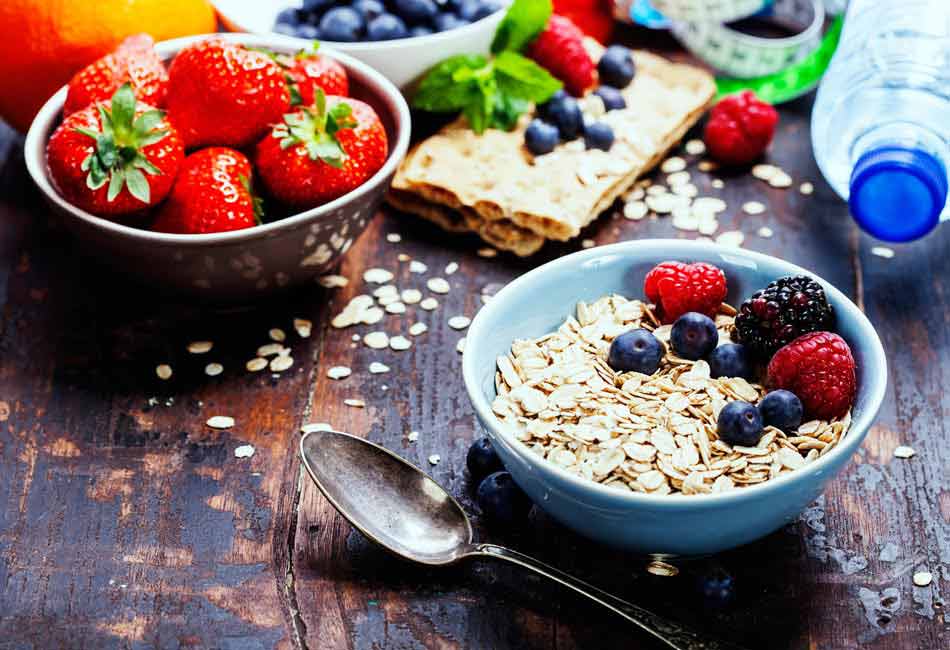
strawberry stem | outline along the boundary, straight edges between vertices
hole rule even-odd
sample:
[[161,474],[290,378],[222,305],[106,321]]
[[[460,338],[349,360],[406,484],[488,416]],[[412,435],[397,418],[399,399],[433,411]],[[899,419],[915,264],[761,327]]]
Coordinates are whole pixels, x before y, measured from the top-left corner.
[[341,168],[348,156],[336,136],[339,131],[357,127],[357,122],[352,116],[352,107],[344,102],[337,103],[328,110],[325,93],[316,87],[314,105],[310,107],[302,107],[298,112],[285,115],[283,123],[277,125],[272,132],[272,136],[280,139],[280,148],[285,149],[298,145],[304,146],[311,160],[318,160],[336,168]]
[[112,203],[125,187],[132,196],[146,204],[150,203],[150,187],[145,175],[157,175],[163,173],[143,155],[142,149],[165,138],[170,131],[158,128],[166,113],[156,110],[149,110],[135,118],[136,98],[130,84],[126,83],[119,88],[111,99],[109,105],[99,104],[100,130],[85,128],[76,128],[77,132],[93,139],[95,143],[93,151],[82,163],[81,169],[87,172],[87,187],[96,191],[108,183],[107,200]]

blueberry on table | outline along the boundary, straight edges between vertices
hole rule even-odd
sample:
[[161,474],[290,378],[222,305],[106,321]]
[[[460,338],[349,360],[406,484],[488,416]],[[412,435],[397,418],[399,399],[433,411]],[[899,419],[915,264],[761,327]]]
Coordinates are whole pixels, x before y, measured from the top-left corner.
[[681,358],[692,360],[697,360],[707,356],[715,349],[718,343],[718,332],[712,319],[705,315],[697,312],[687,312],[678,318],[673,324],[670,336],[670,341],[674,351]]
[[409,33],[404,21],[400,18],[391,14],[383,13],[370,21],[367,26],[367,38],[372,41],[380,41],[400,39],[408,37]]
[[545,111],[550,121],[557,127],[562,140],[573,140],[579,135],[583,127],[583,116],[577,100],[566,93],[560,97],[554,98],[547,103]]
[[770,392],[760,401],[759,408],[764,424],[776,427],[787,433],[797,430],[801,423],[804,411],[802,402],[795,394],[787,390],[780,389]]
[[336,7],[327,11],[320,21],[319,29],[325,39],[329,41],[344,42],[355,42],[360,40],[365,28],[365,22],[360,14],[350,7]]
[[395,12],[406,21],[410,23],[419,23],[432,20],[439,12],[436,3],[432,0],[395,0],[392,4]]
[[613,370],[620,372],[634,371],[651,376],[657,369],[664,353],[663,345],[649,330],[639,328],[624,333],[616,337],[611,344],[608,355],[608,363]]
[[520,523],[526,519],[531,507],[531,501],[514,481],[510,473],[506,471],[500,471],[489,475],[479,484],[476,495],[476,500],[483,513],[487,518],[496,522],[512,525]]
[[549,153],[554,150],[560,139],[558,128],[539,119],[535,119],[530,123],[525,132],[525,145],[530,152],[535,155],[541,155]]
[[445,32],[468,24],[468,22],[461,18],[451,13],[439,13],[431,21],[435,31],[438,32]]
[[607,111],[623,109],[626,108],[626,101],[619,89],[610,86],[602,85],[595,90],[593,94],[601,98]]
[[750,378],[752,370],[748,352],[745,345],[729,343],[720,346],[713,350],[708,359],[712,378],[727,377],[741,377],[746,379]]
[[633,79],[635,72],[635,67],[631,51],[626,47],[618,45],[612,45],[607,48],[598,63],[598,73],[601,83],[621,89],[626,87]]
[[351,5],[352,8],[362,15],[364,19],[367,23],[386,12],[384,4],[378,0],[354,0]]
[[717,430],[720,438],[731,445],[752,446],[756,445],[761,437],[763,429],[763,420],[758,408],[750,403],[742,401],[733,401],[725,405],[720,412],[717,422]]
[[721,566],[715,566],[699,574],[697,581],[697,589],[704,605],[716,609],[727,606],[734,600],[735,594],[734,578]]
[[605,151],[609,151],[613,144],[615,138],[613,130],[608,124],[601,122],[593,122],[585,126],[584,133],[584,138],[586,149],[599,149]]
[[483,437],[473,442],[468,451],[466,459],[466,463],[472,479],[479,482],[486,476],[492,473],[504,470],[503,464],[500,458],[497,454],[489,438]]

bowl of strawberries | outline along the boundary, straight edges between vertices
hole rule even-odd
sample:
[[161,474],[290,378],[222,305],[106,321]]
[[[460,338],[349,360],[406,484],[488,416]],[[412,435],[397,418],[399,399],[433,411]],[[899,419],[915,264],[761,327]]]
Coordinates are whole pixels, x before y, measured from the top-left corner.
[[130,37],[113,52],[83,69],[42,107],[29,130],[24,147],[28,170],[56,213],[88,254],[128,275],[165,291],[219,301],[247,301],[272,291],[308,283],[337,263],[370,221],[409,145],[410,112],[399,90],[375,70],[344,54],[299,49],[300,41],[273,35],[224,34],[182,38],[155,45],[147,34]]

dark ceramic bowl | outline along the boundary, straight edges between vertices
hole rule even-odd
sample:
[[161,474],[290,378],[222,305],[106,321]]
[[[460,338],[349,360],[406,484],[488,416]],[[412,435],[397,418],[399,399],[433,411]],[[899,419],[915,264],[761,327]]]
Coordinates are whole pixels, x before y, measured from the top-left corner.
[[[280,289],[310,283],[337,263],[373,217],[408,146],[410,133],[410,111],[398,88],[376,71],[346,54],[320,50],[338,60],[348,71],[352,96],[370,104],[379,115],[387,131],[390,153],[385,165],[363,185],[340,198],[313,209],[249,229],[223,233],[196,235],[166,234],[133,227],[93,215],[68,203],[54,188],[47,169],[45,149],[49,136],[59,123],[67,89],[62,87],[40,110],[27,135],[24,147],[27,169],[64,225],[75,235],[84,252],[124,274],[169,293],[192,296],[215,301],[251,301]],[[299,49],[299,40],[273,35],[230,34],[217,36],[236,42],[293,54]],[[208,35],[171,40],[156,45],[160,56],[169,61],[178,51]]]

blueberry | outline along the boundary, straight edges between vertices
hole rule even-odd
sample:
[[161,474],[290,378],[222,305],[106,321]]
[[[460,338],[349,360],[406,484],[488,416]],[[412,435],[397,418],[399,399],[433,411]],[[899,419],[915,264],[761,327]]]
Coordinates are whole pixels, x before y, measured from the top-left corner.
[[563,140],[572,140],[579,135],[583,127],[583,116],[578,101],[569,95],[565,94],[559,98],[550,100],[547,104],[546,112],[550,120],[557,128]]
[[714,609],[725,607],[733,601],[735,596],[734,578],[723,568],[717,565],[705,571],[698,576],[697,583],[697,589],[704,605]]
[[720,438],[726,442],[734,445],[753,446],[757,444],[761,436],[763,428],[763,420],[758,408],[748,402],[740,401],[734,401],[727,404],[720,412],[717,423],[717,430]]
[[764,424],[773,426],[786,432],[797,431],[803,417],[803,406],[799,398],[790,391],[780,389],[769,393],[760,401],[759,408]]
[[299,20],[298,10],[293,8],[289,8],[283,10],[278,13],[275,19],[275,25],[283,24],[286,25],[295,25]]
[[614,142],[614,133],[612,129],[608,124],[601,122],[594,122],[586,125],[584,131],[584,140],[587,149],[600,149],[604,151],[609,151]]
[[486,436],[475,441],[470,447],[467,454],[466,463],[472,479],[476,481],[480,481],[489,474],[505,469],[491,442]]
[[418,25],[410,28],[409,33],[410,37],[419,37],[431,35],[433,32],[432,28],[422,25]]
[[563,100],[564,98],[569,96],[567,92],[563,89],[560,89],[553,94],[546,102],[537,106],[536,110],[537,116],[543,120],[550,122],[553,122],[550,112],[552,107]]
[[741,377],[749,380],[751,373],[751,366],[745,345],[728,343],[720,346],[713,350],[708,359],[712,378],[727,377]]
[[432,24],[436,32],[445,32],[468,24],[468,22],[451,13],[440,13],[435,16],[432,21]]
[[367,38],[372,41],[394,40],[408,37],[409,33],[407,28],[403,20],[396,16],[388,13],[383,13],[369,22],[367,26]]
[[634,371],[648,375],[652,375],[656,371],[663,356],[664,350],[659,340],[649,331],[641,327],[624,333],[616,337],[611,344],[608,355],[608,363],[613,370],[620,372]]
[[531,506],[531,501],[514,481],[510,473],[506,471],[500,471],[489,475],[479,484],[476,495],[477,502],[486,517],[499,523],[516,524],[526,519]]
[[499,5],[483,0],[463,0],[459,5],[457,12],[460,17],[469,22],[474,22],[490,15],[499,9]]
[[392,5],[396,13],[406,21],[412,23],[419,23],[432,20],[438,13],[438,8],[433,0],[394,0]]
[[320,38],[320,30],[315,26],[307,23],[297,26],[296,33],[297,37],[309,40],[316,40]]
[[686,359],[695,360],[703,358],[716,348],[718,341],[718,334],[714,321],[707,316],[696,312],[687,312],[681,316],[674,322],[670,336],[670,341],[674,350],[679,357]]
[[325,39],[338,42],[355,42],[360,40],[365,27],[365,22],[360,14],[350,7],[336,7],[327,11],[320,21],[319,28]]
[[532,154],[539,155],[550,153],[555,148],[559,141],[559,132],[556,127],[539,119],[535,119],[530,123],[525,132],[525,145]]
[[598,64],[598,72],[600,81],[604,84],[618,88],[625,88],[634,77],[635,69],[631,51],[626,47],[618,45],[612,45],[606,49]]
[[302,10],[309,12],[321,12],[326,10],[333,6],[336,0],[303,0],[302,5]]
[[611,86],[601,85],[593,93],[601,98],[607,111],[623,109],[626,108],[626,102],[620,90]]
[[369,22],[386,12],[385,7],[380,0],[354,0],[351,5],[352,8],[361,14],[366,22]]
[[296,36],[297,29],[296,25],[287,23],[279,22],[273,28],[273,32],[284,35],[291,36]]

